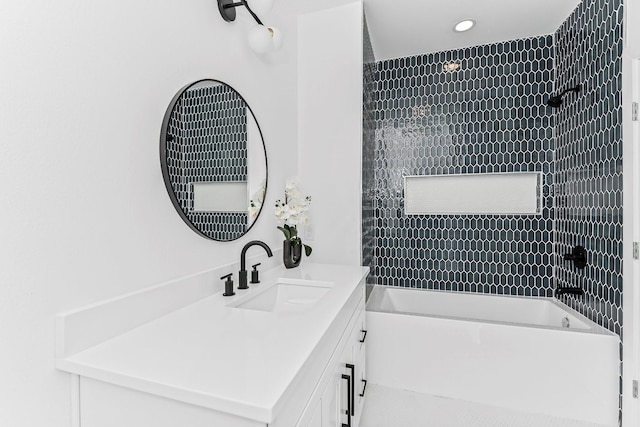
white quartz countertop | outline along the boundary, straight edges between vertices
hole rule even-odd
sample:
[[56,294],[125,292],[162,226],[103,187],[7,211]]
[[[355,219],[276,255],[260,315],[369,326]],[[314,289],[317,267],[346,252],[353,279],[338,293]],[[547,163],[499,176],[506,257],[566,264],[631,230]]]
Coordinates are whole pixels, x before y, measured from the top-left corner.
[[[57,368],[76,374],[267,423],[272,422],[280,400],[331,324],[367,273],[367,268],[306,263],[295,269],[288,270],[280,267],[261,273],[261,284],[252,286],[248,291],[237,291],[234,297],[223,297],[219,292],[136,328],[84,350],[57,360]],[[308,311],[291,313],[276,313],[230,307],[233,302],[251,292],[255,292],[280,278],[333,282],[333,287]]]

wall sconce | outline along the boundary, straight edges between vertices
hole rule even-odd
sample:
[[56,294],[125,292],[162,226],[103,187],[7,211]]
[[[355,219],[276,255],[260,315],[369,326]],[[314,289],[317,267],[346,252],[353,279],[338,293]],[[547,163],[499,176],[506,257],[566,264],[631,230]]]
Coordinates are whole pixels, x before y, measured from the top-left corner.
[[[223,19],[228,22],[233,22],[236,18],[236,7],[240,6],[244,6],[257,23],[248,33],[248,42],[253,51],[260,54],[279,49],[283,42],[281,33],[277,28],[265,26],[253,10],[249,5],[246,0],[240,0],[238,3],[233,0],[218,0],[218,4],[219,10]],[[272,6],[274,0],[252,0],[253,8],[260,13],[266,13]]]

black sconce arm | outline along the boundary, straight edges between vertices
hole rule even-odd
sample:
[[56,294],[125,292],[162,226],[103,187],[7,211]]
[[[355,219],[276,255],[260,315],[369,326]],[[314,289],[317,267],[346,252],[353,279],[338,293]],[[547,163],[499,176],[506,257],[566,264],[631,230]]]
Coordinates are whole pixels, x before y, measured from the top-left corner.
[[[237,2],[232,3],[227,1],[222,1],[218,0],[222,10],[224,10],[234,8],[241,6],[244,6],[250,14],[259,25],[264,25],[257,15],[253,11],[248,4],[246,0],[241,0]],[[226,16],[223,12],[223,18],[226,20],[231,21],[235,19],[235,12],[232,20],[230,16]]]
[[241,2],[246,8],[251,15],[259,25],[264,25],[260,19],[258,17],[252,10],[249,6],[246,0],[241,0]]

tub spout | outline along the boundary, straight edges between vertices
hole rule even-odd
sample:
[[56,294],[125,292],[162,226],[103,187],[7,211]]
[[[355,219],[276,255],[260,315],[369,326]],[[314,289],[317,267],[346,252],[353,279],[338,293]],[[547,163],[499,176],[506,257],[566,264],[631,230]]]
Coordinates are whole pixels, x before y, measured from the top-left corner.
[[585,294],[583,289],[578,287],[559,287],[555,289],[555,295],[557,298],[563,294],[567,294],[579,296],[584,296],[584,293]]

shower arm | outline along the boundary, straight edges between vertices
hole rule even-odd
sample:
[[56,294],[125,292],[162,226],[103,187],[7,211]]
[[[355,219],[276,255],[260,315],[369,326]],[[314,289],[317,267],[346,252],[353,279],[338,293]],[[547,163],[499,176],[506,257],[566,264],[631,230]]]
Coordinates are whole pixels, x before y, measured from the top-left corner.
[[579,84],[575,86],[576,87],[566,89],[557,97],[561,98],[567,93],[572,91],[577,93],[581,90],[582,86]]

